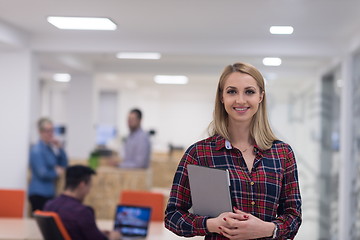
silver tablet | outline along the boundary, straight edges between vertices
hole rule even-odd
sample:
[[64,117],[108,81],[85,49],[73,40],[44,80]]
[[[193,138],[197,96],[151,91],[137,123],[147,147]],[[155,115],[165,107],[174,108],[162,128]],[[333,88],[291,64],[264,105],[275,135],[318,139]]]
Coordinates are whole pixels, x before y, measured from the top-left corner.
[[192,205],[193,213],[204,216],[216,217],[220,214],[224,212],[232,212],[232,207],[230,191],[230,181],[229,174],[228,170],[207,167],[189,164],[187,167],[190,187],[191,193]]

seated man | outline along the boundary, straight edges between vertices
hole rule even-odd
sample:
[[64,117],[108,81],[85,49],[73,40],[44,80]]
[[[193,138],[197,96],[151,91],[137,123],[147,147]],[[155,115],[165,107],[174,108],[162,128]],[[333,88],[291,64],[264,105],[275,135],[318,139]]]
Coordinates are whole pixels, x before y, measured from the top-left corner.
[[117,240],[121,239],[120,233],[116,231],[100,231],[96,224],[94,211],[90,206],[86,206],[82,203],[84,199],[89,192],[91,187],[91,178],[95,171],[88,167],[79,165],[74,165],[66,169],[65,189],[63,194],[52,200],[48,201],[43,211],[53,211],[58,213],[64,224],[64,225],[72,239],[81,240],[100,240],[104,239]]

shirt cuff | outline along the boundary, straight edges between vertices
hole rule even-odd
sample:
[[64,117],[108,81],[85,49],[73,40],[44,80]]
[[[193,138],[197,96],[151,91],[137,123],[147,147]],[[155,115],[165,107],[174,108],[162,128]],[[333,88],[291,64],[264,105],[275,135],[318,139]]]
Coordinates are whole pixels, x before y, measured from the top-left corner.
[[207,219],[210,217],[199,216],[195,219],[195,223],[198,235],[206,235],[210,233],[207,228],[207,223],[206,225]]
[[275,229],[274,231],[271,239],[275,239],[279,238],[280,235],[281,237],[280,231],[281,233],[281,228],[280,224],[281,225],[280,223],[276,221],[272,221],[275,225]]
[[273,232],[272,239],[276,239],[277,238],[278,226],[275,222],[274,225],[275,223],[275,228]]

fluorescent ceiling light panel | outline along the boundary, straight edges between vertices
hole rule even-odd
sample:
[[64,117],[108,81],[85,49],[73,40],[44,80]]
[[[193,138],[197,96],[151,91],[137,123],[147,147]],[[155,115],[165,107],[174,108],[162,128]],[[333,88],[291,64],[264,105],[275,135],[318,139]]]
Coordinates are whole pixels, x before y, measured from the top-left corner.
[[103,18],[81,17],[61,17],[51,16],[47,18],[47,21],[52,24],[56,27],[60,29],[79,30],[116,30],[117,27],[116,24],[109,19],[107,18]]
[[273,34],[292,34],[294,29],[293,28],[292,26],[271,26],[270,29],[270,33]]
[[187,84],[188,82],[188,77],[184,76],[168,75],[157,75],[154,77],[154,81],[159,84]]
[[160,53],[152,52],[121,52],[117,54],[117,58],[122,59],[142,59],[157,60],[161,58],[161,54]]
[[57,73],[53,75],[53,77],[54,81],[61,82],[70,82],[71,78],[71,75],[66,73]]
[[267,57],[263,59],[263,64],[266,66],[280,66],[282,62],[280,58],[274,57]]

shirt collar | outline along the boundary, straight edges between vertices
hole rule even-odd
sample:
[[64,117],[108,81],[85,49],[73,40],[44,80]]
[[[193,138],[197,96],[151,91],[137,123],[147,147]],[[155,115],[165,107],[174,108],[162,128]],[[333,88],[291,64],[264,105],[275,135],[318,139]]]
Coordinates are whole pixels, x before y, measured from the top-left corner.
[[62,193],[59,195],[63,198],[73,199],[71,200],[73,200],[81,203],[82,202],[78,199],[72,196]]
[[[228,150],[233,149],[233,148],[230,141],[219,135],[215,135],[214,137],[216,148],[214,149],[219,150],[223,148],[226,148]],[[259,148],[257,144],[255,144],[254,147],[254,152],[257,153],[262,153],[263,151]]]
[[263,151],[263,150],[259,148],[257,144],[255,144],[254,147],[253,152],[254,150],[255,154],[259,154],[258,153],[262,155]]
[[228,149],[226,146],[226,142],[228,142],[229,143],[231,148],[232,148],[232,147],[229,141],[227,140],[223,137],[219,135],[214,135],[215,147],[216,145],[215,149],[218,150],[219,150],[225,147]]
[[230,142],[230,140],[229,142],[226,138],[225,141],[225,148],[228,149],[228,150],[233,148]]

